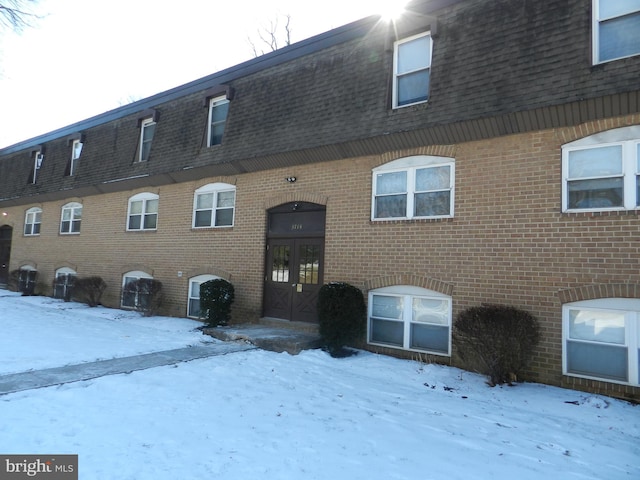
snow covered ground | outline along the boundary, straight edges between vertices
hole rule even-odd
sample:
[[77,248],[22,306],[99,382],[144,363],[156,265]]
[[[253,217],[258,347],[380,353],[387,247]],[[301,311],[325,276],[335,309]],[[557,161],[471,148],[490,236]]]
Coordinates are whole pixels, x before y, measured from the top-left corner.
[[[362,352],[350,358],[334,359],[321,351],[307,351],[297,356],[254,350],[81,382],[0,396],[0,454],[79,454],[79,479],[157,480],[170,479],[421,479],[640,479],[640,408],[611,398],[535,384],[489,388],[481,376],[448,367],[422,364]],[[135,313],[66,303],[43,297],[22,297],[0,289],[0,374],[4,374],[158,351],[215,341],[194,330],[199,324],[191,320],[161,317],[144,318]]]

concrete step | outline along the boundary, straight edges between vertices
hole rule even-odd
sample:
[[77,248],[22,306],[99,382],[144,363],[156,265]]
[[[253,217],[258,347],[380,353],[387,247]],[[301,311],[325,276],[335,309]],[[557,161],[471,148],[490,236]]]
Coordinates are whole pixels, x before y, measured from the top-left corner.
[[322,342],[319,334],[290,328],[281,328],[268,325],[258,324],[241,324],[237,325],[209,328],[204,328],[203,333],[223,341],[239,341],[248,342],[262,349],[277,352],[286,352],[295,355],[306,349],[314,349],[322,347]]

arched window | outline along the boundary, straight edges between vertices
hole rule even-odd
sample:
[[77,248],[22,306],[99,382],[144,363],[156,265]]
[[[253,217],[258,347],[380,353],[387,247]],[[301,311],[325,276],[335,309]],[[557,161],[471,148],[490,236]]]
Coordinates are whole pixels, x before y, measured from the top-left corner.
[[62,299],[68,302],[71,298],[72,290],[77,274],[73,269],[66,267],[56,269],[54,282],[53,293],[54,298]]
[[452,301],[450,296],[420,287],[408,285],[398,285],[371,290],[368,295],[368,343],[377,345],[449,356],[451,352]]
[[37,270],[33,266],[29,265],[24,265],[20,267],[18,277],[18,290],[24,295],[33,295],[35,291],[36,282],[37,276]]
[[42,209],[38,207],[32,207],[26,211],[24,229],[24,236],[34,236],[40,234],[41,221],[42,213]]
[[149,298],[145,291],[140,288],[140,282],[137,280],[146,279],[153,280],[153,276],[141,271],[131,271],[123,274],[122,291],[122,295],[121,306],[124,308],[130,308],[139,310],[143,310],[148,306]]
[[570,303],[563,305],[563,373],[567,375],[640,386],[640,299],[626,298],[604,298]]
[[454,209],[454,170],[455,162],[453,158],[421,155],[402,158],[377,167],[373,169],[372,201],[371,220],[387,220],[429,218],[444,218],[453,217]]
[[153,230],[157,229],[159,195],[146,192],[132,196],[129,200],[128,211],[127,230],[132,231],[149,230]]
[[80,233],[80,229],[82,216],[82,204],[75,202],[65,204],[62,208],[60,228],[60,234],[76,234]]
[[640,208],[640,126],[636,125],[602,132],[563,145],[562,150],[562,208],[563,212],[633,210]]
[[233,226],[234,220],[236,186],[224,183],[211,183],[197,189],[194,196],[193,228],[224,227]]
[[193,277],[189,279],[188,308],[187,316],[194,318],[203,318],[206,314],[206,312],[202,312],[200,308],[200,285],[205,282],[220,278],[220,277],[205,274]]

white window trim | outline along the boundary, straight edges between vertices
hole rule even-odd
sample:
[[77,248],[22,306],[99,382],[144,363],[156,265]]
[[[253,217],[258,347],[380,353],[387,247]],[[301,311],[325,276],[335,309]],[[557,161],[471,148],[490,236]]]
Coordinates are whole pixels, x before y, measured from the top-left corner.
[[[55,277],[56,281],[59,277],[65,276],[70,277],[77,277],[77,272],[69,267],[61,267],[55,271]],[[62,298],[66,298],[69,285],[67,281],[63,286],[63,294]],[[54,296],[55,294],[55,286],[54,288]]]
[[[635,56],[640,55],[640,51],[632,54],[620,57],[617,57],[605,60],[600,60],[599,56],[600,38],[599,34],[600,32],[600,22],[620,17],[601,18],[600,13],[600,1],[614,1],[612,0],[593,0],[592,11],[592,63],[595,65],[614,61]],[[636,11],[640,13],[640,10]]]
[[[230,103],[225,94],[221,96],[214,97],[209,100],[207,131],[207,146],[210,147],[214,146],[219,145],[219,143],[211,144],[212,136],[212,117],[214,108],[221,105]],[[217,122],[216,126],[217,125],[225,123],[225,131],[227,118],[226,116],[224,122]]]
[[[452,297],[438,292],[411,285],[396,285],[372,290],[368,291],[367,324],[367,343],[373,345],[384,346],[383,347],[431,354],[441,356],[450,357],[452,348],[452,327],[453,323],[452,314]],[[420,322],[411,322],[410,316],[412,312],[411,301],[414,298],[421,298],[439,300],[439,301],[446,300],[448,304],[448,342],[446,354],[440,351],[432,351],[421,349],[411,348],[411,324]],[[375,295],[382,295],[399,297],[403,298],[403,321],[404,328],[403,347],[371,341],[371,321],[373,306],[372,297]]]
[[[80,220],[80,224],[82,220],[82,211],[83,205],[77,202],[71,202],[62,206],[61,211],[60,230],[60,234],[65,235],[79,235],[81,231],[75,232],[71,231],[73,230],[74,214],[77,209],[81,209]],[[63,231],[63,227],[64,215],[65,210],[71,210],[71,219],[69,222],[69,231]]]
[[32,185],[37,183],[38,171],[41,169],[44,158],[44,155],[41,150],[39,150],[34,152],[34,156],[33,159],[34,163],[33,168],[33,175],[31,181]]
[[[228,228],[233,227],[235,222],[236,202],[236,187],[230,184],[218,182],[205,185],[195,190],[194,195],[192,218],[192,228],[196,229],[215,228]],[[218,194],[226,192],[234,192],[234,201],[231,225],[216,225]],[[212,210],[211,225],[203,226],[196,226],[196,212],[202,210]],[[197,205],[198,195],[213,194],[213,205],[211,209],[197,209]],[[230,207],[221,207],[225,209]]]
[[399,76],[397,71],[398,65],[398,58],[399,46],[403,44],[417,39],[423,37],[429,37],[429,66],[425,68],[420,69],[409,72],[404,72],[404,75],[423,70],[428,70],[431,76],[433,48],[433,38],[431,38],[431,32],[429,31],[398,40],[394,43],[393,64],[392,100],[392,105],[394,109],[404,108],[409,106],[428,102],[430,93],[428,90],[427,95],[427,99],[407,104],[399,105],[398,102],[398,78]]
[[[38,207],[32,207],[25,212],[25,228],[23,231],[24,236],[36,236],[40,235],[41,225],[42,221],[38,222],[34,221],[36,220],[38,212],[42,218],[42,209]],[[31,226],[31,233],[26,233],[26,228],[27,224]],[[35,225],[39,225],[38,232],[34,234]],[[31,222],[27,221],[32,214],[33,221]]]
[[[25,286],[28,289],[30,283],[33,284],[33,288],[35,289],[35,284],[37,280],[37,274],[38,272],[36,268],[30,265],[26,264],[27,265],[22,265],[19,269],[19,278],[18,276],[19,288],[21,283],[26,282]],[[35,272],[36,276],[33,281],[29,279],[29,272]],[[25,280],[23,277],[23,272],[27,272],[27,277]],[[21,291],[25,291],[22,288]]]
[[[640,386],[640,378],[638,352],[640,348],[640,299],[620,298],[605,298],[568,303],[563,305],[562,352],[562,363],[563,375],[611,383],[636,386]],[[567,344],[569,340],[569,327],[570,311],[579,308],[592,311],[614,312],[625,313],[625,341],[624,345],[627,349],[628,357],[629,381],[625,382],[614,379],[579,374],[568,371]],[[597,343],[584,340],[572,340],[584,343]],[[615,344],[602,343],[607,346]]]
[[68,267],[62,267],[58,269],[57,269],[55,273],[56,278],[57,277],[61,275],[77,275],[76,271]]
[[[637,168],[638,145],[640,144],[640,125],[624,127],[601,132],[569,143],[562,146],[562,212],[570,213],[575,212],[616,211],[635,210],[639,208],[636,204],[636,178],[640,173]],[[571,179],[568,177],[569,167],[569,152],[618,145],[622,147],[622,172],[624,196],[622,207],[572,208],[568,208],[569,195],[568,184]],[[606,177],[593,177],[597,179]]]
[[130,271],[122,275],[122,282],[121,286],[122,290],[121,297],[121,308],[130,309],[135,309],[139,307],[138,291],[136,293],[136,297],[134,301],[134,306],[125,305],[123,304],[124,296],[124,290],[126,283],[127,279],[139,280],[140,279],[153,279],[153,276],[146,273],[142,271]]
[[[126,223],[126,230],[135,232],[140,231],[153,231],[157,230],[157,226],[159,218],[159,201],[158,204],[158,212],[155,213],[156,217],[156,228],[144,228],[144,219],[147,214],[147,202],[150,200],[159,200],[159,195],[147,192],[143,193],[137,194],[129,198],[128,203],[128,207]],[[136,215],[141,215],[141,219],[140,228],[129,228],[130,218],[132,214],[131,211],[132,202],[143,201],[143,208],[141,213]]]
[[74,175],[77,168],[76,164],[80,157],[82,152],[83,144],[79,139],[75,139],[77,140],[73,140],[71,154],[71,159],[69,172],[69,176]]
[[[377,222],[402,220],[452,218],[454,217],[455,201],[455,158],[421,155],[406,157],[385,164],[375,168],[372,171],[371,220]],[[450,209],[449,214],[445,215],[421,216],[414,216],[415,186],[415,174],[417,170],[425,168],[438,167],[441,166],[450,166]],[[407,201],[406,216],[402,217],[387,217],[379,218],[375,217],[375,203],[376,197],[377,175],[383,173],[401,172],[402,171],[407,171]]]
[[198,300],[199,302],[200,297],[198,291],[196,296],[193,291],[193,283],[197,283],[199,288],[201,284],[214,279],[220,279],[221,277],[209,274],[204,274],[189,278],[189,287],[187,303],[187,318],[201,318],[201,316],[195,316],[190,314],[190,306],[191,300]]
[[[138,162],[146,162],[150,158],[143,158],[144,148],[144,137],[145,129],[156,125],[156,122],[151,118],[147,118],[142,121],[140,125],[139,151],[138,156]],[[154,134],[149,141],[150,145],[153,141],[153,136],[155,136],[155,131]]]

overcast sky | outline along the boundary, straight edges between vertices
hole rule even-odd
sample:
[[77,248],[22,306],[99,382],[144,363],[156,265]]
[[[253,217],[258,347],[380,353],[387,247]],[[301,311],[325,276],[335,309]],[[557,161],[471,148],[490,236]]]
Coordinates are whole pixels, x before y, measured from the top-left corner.
[[254,57],[249,37],[260,47],[257,31],[268,29],[271,21],[278,19],[282,28],[285,14],[291,14],[291,41],[295,42],[379,12],[382,5],[397,4],[402,0],[325,0],[321,2],[306,0],[182,0],[175,2],[159,0],[40,0],[35,12],[44,17],[20,33],[6,30],[0,32],[0,148],[22,141],[216,72]]

